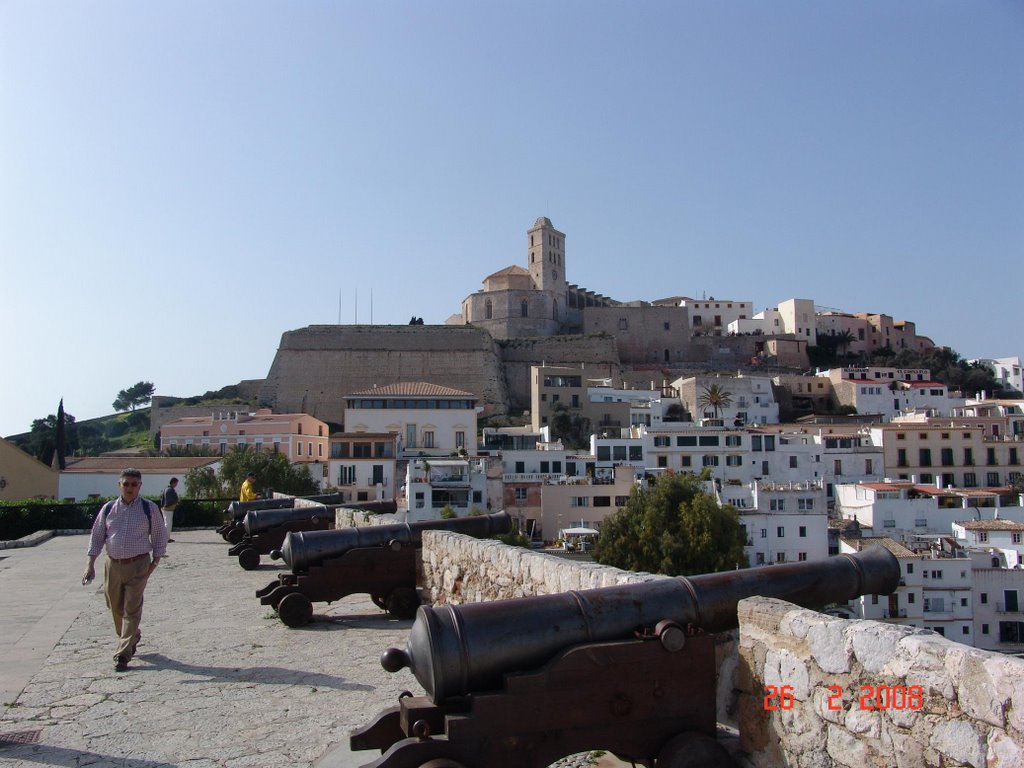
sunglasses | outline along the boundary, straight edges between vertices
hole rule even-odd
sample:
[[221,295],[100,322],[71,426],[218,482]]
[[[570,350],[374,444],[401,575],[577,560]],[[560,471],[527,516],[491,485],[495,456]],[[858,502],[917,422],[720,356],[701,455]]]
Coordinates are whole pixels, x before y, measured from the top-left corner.
[[137,487],[142,484],[138,481],[122,481],[121,484],[125,487]]

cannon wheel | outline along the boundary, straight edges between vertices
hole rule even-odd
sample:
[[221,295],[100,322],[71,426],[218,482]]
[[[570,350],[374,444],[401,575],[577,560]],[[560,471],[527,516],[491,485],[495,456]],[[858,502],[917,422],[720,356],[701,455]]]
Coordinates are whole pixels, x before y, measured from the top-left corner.
[[248,547],[241,550],[238,555],[238,561],[240,566],[246,570],[254,570],[259,566],[260,560],[260,553],[254,548]]
[[701,733],[685,732],[675,736],[663,746],[657,757],[656,768],[735,768],[735,764],[728,752],[716,739]]
[[385,601],[385,608],[387,612],[399,619],[411,619],[415,617],[420,601],[415,589],[407,587],[398,587],[390,592]]
[[283,623],[290,628],[297,628],[310,622],[313,614],[312,603],[305,595],[296,592],[284,596],[277,606],[278,613]]
[[238,544],[242,539],[244,535],[244,531],[240,528],[235,527],[229,530],[225,536],[226,540],[233,545]]

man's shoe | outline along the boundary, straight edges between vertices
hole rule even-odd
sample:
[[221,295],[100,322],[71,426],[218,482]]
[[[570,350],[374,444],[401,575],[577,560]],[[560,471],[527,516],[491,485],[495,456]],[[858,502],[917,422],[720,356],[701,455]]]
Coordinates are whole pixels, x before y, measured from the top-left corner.
[[114,667],[115,671],[120,672],[127,671],[128,667],[128,660],[123,656],[116,656],[114,662]]
[[168,540],[168,544],[169,543],[175,542],[175,539],[171,538],[169,538]]

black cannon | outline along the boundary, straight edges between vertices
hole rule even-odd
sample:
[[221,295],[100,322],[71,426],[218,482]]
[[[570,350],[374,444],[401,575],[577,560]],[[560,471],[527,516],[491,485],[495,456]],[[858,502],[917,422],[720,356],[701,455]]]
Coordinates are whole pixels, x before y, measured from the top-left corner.
[[273,606],[286,626],[298,628],[311,620],[313,602],[332,602],[350,594],[369,593],[374,603],[395,617],[406,619],[413,617],[420,602],[416,589],[415,551],[421,547],[423,530],[446,530],[479,538],[509,532],[512,528],[512,519],[506,512],[494,514],[408,523],[347,528],[334,530],[288,533],[280,550],[270,553],[273,559],[283,559],[293,572],[279,575],[277,579],[256,593],[262,604]]
[[887,594],[895,590],[901,573],[893,554],[878,546],[854,555],[840,555],[824,561],[787,564],[536,597],[461,605],[420,608],[405,650],[388,649],[381,663],[390,672],[409,666],[428,696],[401,695],[398,706],[385,710],[374,722],[350,735],[351,750],[378,749],[384,753],[366,768],[417,768],[424,766],[510,768],[541,768],[569,754],[604,748],[627,760],[660,768],[699,768],[734,765],[726,750],[716,741],[716,697],[714,633],[737,627],[738,600],[755,595],[778,598],[811,608],[868,594]]
[[[225,510],[225,522],[216,530],[226,541],[234,546],[240,542],[245,535],[244,524],[245,515],[250,511],[269,509],[282,509],[294,507],[296,497],[282,497],[269,499],[260,499],[249,501],[231,501]],[[300,497],[312,502],[326,504],[337,504],[345,501],[340,494],[328,494],[305,497]]]
[[260,566],[260,555],[268,555],[282,546],[288,532],[301,532],[333,529],[337,510],[343,508],[383,514],[394,513],[398,507],[394,501],[383,501],[328,505],[321,504],[297,506],[280,509],[261,509],[248,511],[243,520],[244,536],[228,552],[229,556],[236,556],[242,569],[252,570]]

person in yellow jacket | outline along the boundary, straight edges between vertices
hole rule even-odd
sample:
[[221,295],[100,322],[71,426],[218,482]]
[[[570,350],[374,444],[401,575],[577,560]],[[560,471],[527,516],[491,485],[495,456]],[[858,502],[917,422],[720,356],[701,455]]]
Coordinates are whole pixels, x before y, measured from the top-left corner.
[[250,501],[259,499],[259,495],[256,489],[256,479],[257,477],[255,472],[249,472],[241,487],[239,497],[240,501]]

